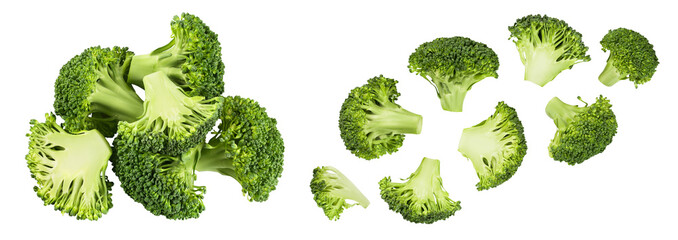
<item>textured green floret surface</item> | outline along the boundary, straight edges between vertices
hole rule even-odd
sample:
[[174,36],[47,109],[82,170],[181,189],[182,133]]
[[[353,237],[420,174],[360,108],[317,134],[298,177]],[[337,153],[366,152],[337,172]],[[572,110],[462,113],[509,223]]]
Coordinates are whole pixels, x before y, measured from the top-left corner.
[[471,161],[479,177],[479,181],[476,185],[478,190],[485,190],[496,187],[505,182],[513,176],[521,165],[527,150],[527,145],[524,134],[524,129],[515,109],[509,106],[503,102],[499,102],[495,109],[495,113],[487,119],[472,127],[464,129],[462,135],[459,145],[459,151],[467,158]]
[[198,17],[184,12],[181,16],[175,16],[171,23],[172,39],[168,44],[157,49],[147,55],[135,56],[132,62],[129,81],[143,87],[142,79],[146,75],[158,71],[162,71],[184,90],[188,96],[203,96],[208,99],[220,96],[224,90],[224,64],[222,60],[221,48],[217,33],[212,32],[208,26]]
[[179,156],[172,156],[138,151],[134,148],[122,144],[117,137],[114,141],[114,154],[112,159],[113,171],[119,179],[123,190],[135,201],[142,204],[148,211],[155,215],[162,215],[170,219],[180,219],[197,218],[205,208],[202,201],[205,188],[193,184],[196,178],[193,167],[199,153],[200,145]]
[[29,136],[29,151],[26,158],[31,175],[38,183],[34,188],[38,196],[43,200],[45,205],[54,205],[54,209],[62,213],[81,219],[97,220],[113,206],[110,190],[113,185],[107,178],[105,173],[111,152],[109,144],[103,135],[96,130],[82,131],[71,134],[61,128],[56,122],[56,117],[52,114],[46,114],[46,121],[42,123],[35,120],[30,121],[31,127]]
[[485,78],[490,77],[498,78],[497,71],[499,65],[499,61],[495,52],[484,43],[477,42],[465,37],[453,37],[449,38],[438,38],[432,41],[421,44],[409,58],[409,68],[410,72],[415,72],[423,77],[433,85],[444,109],[458,112],[462,110],[463,101],[467,92],[476,83]]
[[218,118],[223,102],[223,97],[217,97],[210,99],[205,99],[201,96],[189,97],[160,71],[144,77],[146,99],[144,103],[144,114],[135,122],[119,122],[118,139],[126,145],[134,148],[141,152],[159,153],[173,156],[177,156],[205,141],[206,134],[213,128]]
[[557,123],[558,129],[549,146],[549,151],[550,155],[554,160],[568,163],[570,165],[579,164],[596,155],[603,152],[612,141],[616,134],[618,125],[609,100],[601,95],[597,98],[595,103],[581,107],[571,105],[567,105],[575,110],[567,110],[561,111],[560,116],[567,116],[565,117],[554,117],[559,112],[552,108],[547,107],[547,112],[552,119]]
[[437,221],[446,219],[455,214],[455,212],[461,209],[460,202],[451,200],[448,193],[443,187],[440,175],[440,161],[435,159],[424,158],[418,169],[407,178],[402,180],[407,182],[402,183],[392,182],[391,177],[386,177],[379,181],[380,192],[382,199],[389,205],[389,209],[401,214],[405,220],[416,223],[424,223],[429,224]]
[[202,158],[197,167],[199,171],[206,170],[213,170],[232,177],[238,181],[242,187],[243,194],[251,201],[263,202],[269,198],[269,193],[275,190],[283,170],[284,150],[284,141],[277,127],[277,120],[268,115],[265,108],[260,106],[255,100],[238,96],[229,96],[224,98],[224,106],[221,112],[221,122],[218,127],[218,133],[208,142],[212,146],[216,146],[221,152],[214,158],[225,161],[217,162],[208,162]]
[[404,109],[395,102],[401,94],[396,89],[397,80],[380,76],[369,79],[365,85],[352,89],[342,105],[339,118],[340,135],[347,149],[356,156],[368,160],[374,159],[386,154],[390,154],[395,152],[402,146],[406,133],[417,134],[421,133],[422,117]]
[[520,55],[522,63],[525,65],[525,79],[541,86],[543,86],[554,79],[558,74],[564,70],[572,68],[574,64],[590,61],[590,56],[585,53],[589,50],[582,40],[582,35],[562,20],[544,15],[529,15],[516,20],[513,26],[509,26],[510,37],[516,45]]
[[606,71],[614,71],[615,77],[611,83],[605,85],[610,85],[615,83],[620,80],[628,79],[634,83],[636,87],[650,81],[659,63],[653,45],[641,34],[632,30],[624,28],[620,28],[609,31],[601,41],[603,51],[609,51],[610,53],[605,71],[601,75],[602,79]]
[[[369,206],[370,202],[349,179],[336,168],[329,166],[324,166],[322,167],[318,167],[313,170],[313,177],[310,184],[310,188],[318,207],[322,208],[326,216],[331,220],[338,220],[345,209],[349,208],[356,205],[360,205],[366,208]],[[353,201],[351,204],[348,200]]]
[[70,132],[95,129],[99,130],[104,136],[111,137],[116,134],[117,121],[134,121],[143,111],[142,101],[136,94],[134,90],[125,80],[130,60],[134,54],[125,48],[117,47],[107,48],[96,47],[86,48],[81,54],[75,56],[62,66],[58,77],[55,83],[55,98],[54,105],[55,113],[64,119],[64,128]]

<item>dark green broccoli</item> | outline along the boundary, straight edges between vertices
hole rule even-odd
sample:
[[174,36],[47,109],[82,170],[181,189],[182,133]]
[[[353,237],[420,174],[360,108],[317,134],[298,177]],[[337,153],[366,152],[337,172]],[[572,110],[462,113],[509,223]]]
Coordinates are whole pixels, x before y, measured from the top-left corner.
[[144,77],[145,92],[144,111],[137,121],[129,122],[119,122],[118,138],[120,138],[121,143],[137,149],[140,152],[160,153],[172,156],[177,156],[185,152],[189,149],[205,141],[205,137],[215,124],[218,118],[223,101],[223,97],[217,97],[210,99],[205,99],[201,96],[189,97],[162,72],[157,72]]
[[522,61],[525,67],[525,79],[542,87],[546,84],[554,79],[558,74],[564,70],[572,68],[574,64],[590,61],[590,56],[585,54],[589,48],[583,44],[582,35],[571,27],[564,21],[544,15],[537,15],[529,15],[516,20],[515,25],[507,27],[510,32],[510,37],[516,45]]
[[488,77],[498,78],[497,70],[499,66],[499,61],[495,52],[485,44],[477,42],[465,37],[453,37],[449,38],[438,38],[433,41],[422,44],[409,56],[409,68],[410,72],[415,72],[421,76],[434,86],[441,103],[443,109],[448,111],[457,112],[461,112],[466,94],[474,84]]
[[520,166],[527,151],[527,146],[523,132],[523,127],[514,108],[509,106],[503,102],[499,102],[495,109],[494,114],[487,119],[472,127],[463,130],[458,149],[462,154],[472,162],[480,181],[476,184],[477,190],[486,190],[497,186],[503,183],[512,177]]
[[395,102],[400,95],[396,88],[397,80],[380,76],[369,79],[365,85],[352,89],[342,106],[340,111],[339,124],[341,135],[347,149],[351,151],[355,156],[368,160],[377,158],[387,153],[396,152],[402,146],[405,134],[417,134],[421,133],[422,119],[420,115],[407,111]]
[[652,44],[641,34],[632,30],[623,28],[611,30],[601,39],[602,51],[610,50],[610,54],[605,67],[598,80],[606,86],[611,86],[621,80],[628,79],[633,82],[636,88],[640,85],[650,81],[659,63]]
[[359,205],[366,209],[369,206],[370,202],[351,181],[336,168],[329,166],[321,166],[323,167],[318,167],[313,170],[313,177],[310,184],[311,191],[318,206],[318,207],[322,208],[326,216],[331,220],[338,220],[344,210],[353,206]]
[[224,90],[223,76],[224,72],[224,65],[222,60],[221,49],[217,34],[211,31],[207,25],[198,17],[184,12],[181,16],[175,16],[171,22],[172,40],[167,44],[145,55],[138,55],[133,57],[131,63],[128,82],[144,88],[143,78],[147,75],[159,71],[163,72],[186,92],[187,96],[203,96],[208,99],[220,96]]
[[389,205],[389,209],[401,214],[405,220],[416,223],[425,223],[429,224],[437,221],[446,219],[455,214],[455,212],[461,209],[460,202],[451,200],[448,193],[443,187],[442,180],[440,176],[440,161],[435,159],[424,158],[417,170],[401,183],[392,182],[390,177],[383,178],[379,183],[382,199]]
[[[555,160],[568,163],[570,165],[579,164],[595,155],[604,151],[607,146],[611,143],[618,127],[615,115],[611,108],[612,106],[609,100],[601,95],[597,98],[596,102],[589,106],[586,102],[584,107],[566,104],[556,97],[549,101],[546,107],[546,113],[554,122],[558,129],[549,146],[549,152],[551,157]],[[580,97],[577,98],[583,102]]]
[[34,189],[39,197],[43,200],[45,205],[54,205],[54,209],[81,219],[97,220],[113,206],[110,191],[113,183],[108,180],[105,173],[111,152],[109,144],[103,135],[98,130],[86,130],[70,133],[61,128],[56,122],[56,117],[52,114],[47,114],[45,123],[41,123],[36,120],[30,121],[31,126],[29,135],[29,151],[26,157],[31,175],[38,182]]
[[64,119],[64,128],[70,132],[85,130],[98,129],[106,138],[115,135],[118,121],[135,121],[143,112],[143,102],[125,79],[130,60],[134,54],[125,48],[116,47],[110,48],[97,47],[90,47],[71,59],[61,68],[60,73],[55,83],[55,98],[54,105],[55,113]]

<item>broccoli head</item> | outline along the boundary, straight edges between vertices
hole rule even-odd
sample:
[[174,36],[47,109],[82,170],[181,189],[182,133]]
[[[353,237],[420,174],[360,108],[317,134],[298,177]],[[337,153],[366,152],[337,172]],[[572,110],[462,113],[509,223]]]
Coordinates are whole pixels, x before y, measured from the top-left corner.
[[523,127],[514,108],[509,106],[503,102],[499,102],[495,108],[495,112],[487,119],[472,127],[463,130],[458,149],[463,155],[471,161],[480,180],[476,185],[478,190],[486,190],[497,186],[503,183],[513,176],[520,166],[527,151],[527,146],[523,132]]
[[632,30],[623,28],[611,30],[601,39],[602,51],[610,50],[610,54],[605,67],[599,77],[599,81],[607,86],[611,86],[621,80],[628,79],[636,86],[650,81],[659,63],[652,44],[641,34]]
[[525,79],[542,87],[546,84],[554,79],[558,74],[564,70],[572,68],[574,64],[590,61],[590,56],[585,54],[589,48],[583,44],[582,35],[571,27],[564,21],[544,15],[529,15],[516,20],[514,26],[509,26],[510,36],[517,48],[525,68]]
[[30,120],[31,127],[29,135],[29,151],[26,158],[31,175],[38,182],[34,189],[39,197],[43,200],[45,205],[54,205],[54,209],[81,219],[97,220],[113,206],[110,190],[113,185],[107,178],[105,173],[111,152],[109,144],[103,135],[98,130],[86,130],[70,133],[66,131],[56,123],[56,117],[52,114],[46,114],[46,121],[41,123],[36,120]]
[[55,83],[55,98],[54,105],[55,113],[64,119],[64,129],[70,132],[85,130],[98,129],[106,138],[115,135],[118,121],[135,121],[143,112],[143,102],[125,79],[130,60],[134,54],[125,48],[118,47],[108,48],[97,47],[90,47],[71,59],[62,67]]
[[326,216],[331,220],[338,220],[342,212],[346,209],[356,205],[359,205],[366,209],[369,206],[370,202],[351,181],[336,168],[329,166],[325,166],[321,167],[318,167],[313,170],[313,177],[310,184],[311,191],[318,206],[318,207],[322,208]]
[[198,17],[184,12],[181,16],[175,16],[171,22],[172,40],[167,44],[153,51],[149,54],[134,56],[131,61],[128,82],[144,88],[143,78],[147,75],[158,71],[162,71],[190,96],[203,96],[208,99],[220,96],[224,90],[223,76],[224,72],[224,64],[222,60],[221,49],[217,34],[211,31],[209,27]]
[[387,153],[396,152],[402,146],[405,134],[417,134],[421,133],[422,119],[420,115],[407,111],[395,102],[400,95],[396,88],[396,80],[380,76],[369,79],[365,85],[352,89],[342,106],[340,111],[339,124],[341,135],[347,149],[356,156],[368,160],[377,158]]
[[440,176],[440,161],[435,159],[424,158],[417,170],[406,179],[402,179],[405,183],[400,183],[392,182],[390,177],[383,178],[379,183],[382,199],[389,205],[389,209],[401,214],[405,220],[416,223],[425,223],[429,224],[437,221],[446,219],[455,214],[455,212],[461,209],[460,202],[451,200],[448,193],[443,187],[442,180]]
[[210,131],[217,121],[223,101],[222,97],[207,99],[201,96],[190,97],[185,95],[184,91],[176,85],[162,72],[158,72],[144,76],[145,94],[145,100],[143,104],[143,113],[138,120],[131,122],[119,122],[118,138],[126,145],[136,148],[140,152],[150,152],[176,156],[199,144],[204,143],[206,134]]
[[251,201],[263,202],[268,199],[270,192],[275,190],[283,169],[284,142],[278,129],[276,119],[268,116],[266,109],[262,107],[254,100],[237,96],[224,97],[224,106],[221,112],[221,122],[218,126],[216,134],[202,150],[200,159],[197,163],[195,168],[199,171],[213,171],[233,178],[241,185],[243,194]]
[[[554,122],[558,129],[549,146],[549,152],[551,157],[555,160],[568,163],[570,165],[579,164],[595,155],[604,151],[607,146],[611,143],[618,127],[615,115],[611,108],[612,106],[609,100],[601,95],[597,98],[596,102],[589,106],[586,102],[584,107],[566,104],[556,97],[549,101],[546,107],[546,113]],[[583,102],[580,97],[578,99]]]
[[409,58],[409,68],[410,72],[415,72],[431,83],[435,88],[443,109],[448,111],[457,112],[461,112],[466,94],[474,84],[488,77],[498,78],[497,70],[499,66],[499,61],[495,52],[485,44],[477,42],[465,37],[453,37],[451,38],[438,38],[432,41],[421,44]]

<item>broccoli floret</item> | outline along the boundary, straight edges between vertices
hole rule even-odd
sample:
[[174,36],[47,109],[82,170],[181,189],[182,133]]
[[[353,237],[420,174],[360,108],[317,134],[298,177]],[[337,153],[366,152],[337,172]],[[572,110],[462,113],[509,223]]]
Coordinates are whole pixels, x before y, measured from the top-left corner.
[[318,167],[313,170],[313,177],[310,184],[311,191],[318,206],[318,207],[322,208],[326,216],[331,220],[338,220],[342,212],[346,209],[356,205],[359,205],[366,209],[369,206],[370,202],[351,181],[336,168],[329,166],[325,166],[321,167]]
[[441,103],[443,109],[448,111],[457,112],[461,112],[466,94],[474,84],[488,77],[498,78],[497,70],[499,66],[499,61],[495,52],[485,44],[477,42],[465,37],[454,37],[450,38],[438,38],[432,41],[421,44],[409,58],[409,68],[410,72],[415,72],[421,76],[434,86]]
[[140,151],[121,142],[118,137],[113,142],[115,150],[112,159],[113,171],[118,178],[124,191],[135,201],[140,203],[150,212],[155,215],[162,215],[170,219],[180,219],[197,218],[205,208],[203,201],[205,187],[193,185],[196,178],[194,167],[203,145],[199,145],[178,156],[174,156]]
[[98,129],[106,138],[115,135],[118,121],[135,121],[143,112],[143,102],[125,79],[130,60],[133,54],[125,48],[116,47],[110,48],[97,47],[90,47],[71,59],[61,68],[60,73],[55,83],[55,99],[54,103],[55,113],[64,119],[64,129],[70,132],[85,130]]
[[515,25],[507,27],[511,34],[509,39],[513,39],[525,68],[525,79],[538,85],[543,86],[554,79],[558,74],[564,70],[572,68],[574,64],[590,61],[590,56],[586,54],[588,47],[584,45],[581,34],[572,28],[564,21],[544,15],[529,15],[516,20]]
[[440,161],[435,159],[424,158],[416,171],[407,178],[402,180],[407,182],[401,183],[392,182],[390,177],[385,177],[379,183],[381,198],[389,205],[389,209],[401,214],[405,220],[416,223],[425,223],[429,224],[437,221],[446,219],[455,214],[455,212],[461,209],[460,202],[451,200],[448,193],[443,187],[442,180],[440,176]]
[[29,151],[26,157],[31,175],[38,182],[34,189],[39,197],[43,200],[45,205],[54,205],[54,209],[81,219],[97,220],[112,207],[112,203],[110,190],[113,185],[107,178],[105,173],[111,152],[109,144],[103,135],[98,130],[86,130],[70,133],[61,128],[56,122],[56,117],[52,114],[46,114],[46,120],[43,124],[34,119],[30,121],[31,126],[29,135]]
[[395,102],[400,95],[396,88],[397,80],[380,76],[369,79],[365,85],[352,89],[342,106],[340,111],[339,124],[341,135],[347,149],[358,157],[369,160],[379,157],[387,153],[396,152],[402,146],[405,134],[417,134],[421,133],[422,120],[421,116],[404,109]]
[[240,183],[244,195],[251,201],[263,202],[268,199],[270,192],[275,190],[283,169],[284,142],[278,129],[276,119],[268,116],[266,109],[262,107],[254,100],[237,96],[224,97],[224,106],[221,112],[221,122],[218,126],[216,134],[202,150],[201,157],[196,166],[197,171],[213,171],[231,177]]
[[527,146],[523,132],[523,127],[514,108],[509,106],[503,102],[499,102],[495,109],[494,114],[487,119],[472,127],[464,129],[460,140],[458,150],[465,157],[471,161],[480,180],[476,185],[478,190],[486,190],[497,186],[503,183],[512,177],[520,166],[527,151]]
[[203,96],[208,99],[220,96],[224,90],[223,76],[224,72],[224,64],[222,60],[221,49],[217,34],[211,31],[207,25],[199,18],[184,12],[180,17],[176,15],[171,23],[172,40],[167,44],[145,55],[138,55],[133,57],[131,63],[128,82],[144,88],[143,78],[147,75],[158,71],[162,71],[179,86],[185,91],[188,96]]
[[652,44],[641,34],[632,30],[623,28],[611,30],[601,39],[602,51],[610,50],[610,54],[605,67],[598,80],[606,86],[611,86],[621,80],[628,79],[633,82],[636,88],[640,85],[650,81],[659,63]]
[[[615,115],[611,108],[612,106],[609,100],[601,95],[597,98],[596,102],[590,105],[584,102],[585,106],[581,107],[564,103],[559,98],[555,97],[546,105],[546,113],[554,122],[558,129],[549,146],[549,154],[555,160],[568,163],[570,165],[579,164],[595,155],[604,151],[607,146],[611,143],[618,127]],[[583,102],[580,97],[577,98]]]
[[204,143],[206,135],[216,123],[223,101],[223,97],[217,97],[210,99],[205,99],[201,96],[189,97],[162,72],[157,72],[144,77],[145,93],[145,100],[143,104],[143,113],[138,120],[131,122],[119,122],[118,138],[126,145],[136,148],[140,152],[160,153],[172,156],[177,156],[200,143]]

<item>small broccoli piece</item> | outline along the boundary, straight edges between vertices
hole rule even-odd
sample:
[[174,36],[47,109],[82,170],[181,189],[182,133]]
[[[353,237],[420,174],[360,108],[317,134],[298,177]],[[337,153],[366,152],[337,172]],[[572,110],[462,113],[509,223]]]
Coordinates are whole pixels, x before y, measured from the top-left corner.
[[97,47],[90,47],[71,59],[61,68],[60,73],[55,83],[55,99],[54,103],[55,113],[63,118],[65,131],[74,132],[95,129],[99,130],[104,136],[111,137],[115,135],[118,121],[135,121],[143,112],[143,102],[125,79],[130,60],[133,54],[125,48],[116,47],[110,48]]
[[538,85],[543,86],[554,79],[558,74],[564,70],[572,68],[574,64],[590,61],[590,56],[586,54],[588,47],[584,45],[581,34],[572,28],[564,21],[544,15],[529,15],[516,20],[515,25],[507,27],[511,34],[510,37],[516,45],[522,61],[525,67],[525,79]]
[[38,182],[34,189],[39,197],[43,200],[45,205],[54,205],[54,209],[73,216],[80,220],[84,219],[97,220],[112,207],[112,203],[110,190],[113,185],[107,178],[105,173],[111,152],[109,144],[103,135],[98,130],[87,130],[71,133],[66,131],[56,123],[56,117],[52,114],[47,114],[45,123],[41,123],[36,120],[30,120],[31,127],[29,135],[29,151],[26,158],[31,175]]
[[421,133],[422,119],[420,115],[407,111],[395,102],[400,95],[396,88],[397,80],[380,76],[369,79],[365,85],[352,89],[342,106],[340,111],[339,124],[341,135],[347,149],[356,156],[368,160],[377,158],[387,153],[391,154],[401,147],[406,134],[417,134]]
[[390,177],[383,178],[379,183],[382,199],[389,205],[389,209],[401,214],[405,220],[416,223],[425,223],[429,224],[437,221],[446,219],[455,214],[455,212],[461,209],[460,202],[451,200],[448,193],[443,187],[442,180],[440,176],[440,161],[435,159],[424,158],[416,171],[407,178],[402,180],[407,182],[401,183],[392,182]]
[[144,88],[143,78],[147,75],[161,70],[190,96],[203,96],[208,99],[220,96],[224,90],[223,76],[224,72],[224,64],[222,60],[221,49],[217,34],[211,31],[207,25],[198,17],[184,12],[180,17],[176,15],[171,23],[172,40],[167,44],[153,51],[149,54],[134,56],[131,61],[128,82]]
[[205,137],[215,124],[222,106],[223,98],[217,97],[210,99],[205,99],[201,96],[189,97],[162,72],[157,72],[144,77],[145,92],[144,111],[138,120],[131,122],[119,122],[118,137],[124,144],[135,148],[140,152],[160,153],[172,156],[176,156],[205,141]]
[[494,114],[487,119],[472,127],[464,129],[459,144],[458,151],[472,162],[480,181],[476,185],[478,190],[485,190],[496,187],[511,178],[520,166],[527,151],[527,146],[523,132],[523,127],[514,108],[507,105],[503,102],[499,102],[495,109]]
[[[318,206],[318,207],[322,208],[326,216],[331,220],[338,220],[342,212],[346,209],[356,205],[359,205],[366,209],[369,206],[370,202],[351,181],[336,168],[329,166],[325,166],[321,167],[318,167],[313,170],[313,177],[310,184],[311,191]],[[350,204],[347,200],[354,201]]]
[[268,199],[270,192],[275,190],[283,169],[284,142],[278,129],[276,119],[268,116],[266,109],[262,107],[254,100],[237,96],[224,97],[224,106],[221,112],[221,122],[218,126],[216,134],[202,150],[200,159],[194,168],[199,171],[213,171],[231,177],[240,183],[244,195],[251,201],[263,202]]
[[438,38],[433,41],[422,44],[409,56],[409,68],[410,72],[415,72],[421,76],[434,86],[441,103],[443,109],[448,111],[457,112],[461,112],[466,94],[474,84],[488,77],[498,78],[497,70],[499,66],[499,61],[495,52],[485,44],[477,42],[465,37],[454,37],[450,38]]
[[602,51],[610,50],[610,54],[605,67],[598,80],[606,86],[611,86],[621,80],[628,79],[633,82],[636,88],[640,85],[650,81],[659,63],[652,44],[641,34],[632,30],[623,28],[611,30],[601,39]]
[[[601,95],[597,98],[596,102],[589,106],[586,102],[584,107],[566,104],[556,97],[549,101],[546,107],[546,113],[554,122],[558,129],[549,146],[549,152],[551,157],[555,160],[568,163],[570,165],[579,164],[595,155],[604,151],[607,146],[611,143],[618,127],[615,115],[611,108],[609,100]],[[577,98],[583,102],[580,97]]]

